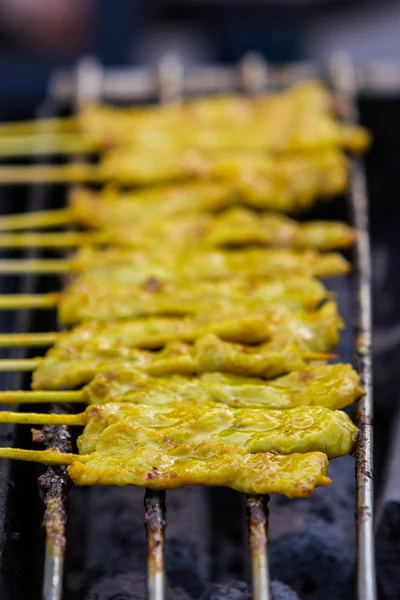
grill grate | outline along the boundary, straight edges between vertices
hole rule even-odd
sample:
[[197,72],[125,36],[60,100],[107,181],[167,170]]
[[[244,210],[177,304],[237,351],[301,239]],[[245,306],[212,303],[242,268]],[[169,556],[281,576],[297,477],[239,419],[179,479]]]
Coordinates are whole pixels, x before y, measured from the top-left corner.
[[[64,73],[57,73],[50,84],[50,98],[57,106],[67,102],[76,106],[100,99],[115,101],[152,101],[167,102],[178,99],[183,95],[226,91],[241,89],[253,95],[271,87],[281,87],[298,80],[321,74],[311,65],[301,65],[280,70],[268,68],[266,63],[256,55],[245,57],[237,69],[213,67],[195,70],[185,73],[179,60],[172,56],[165,57],[155,74],[147,70],[111,71],[104,72],[93,59],[85,59],[79,64],[74,77]],[[371,273],[368,225],[368,208],[364,173],[362,161],[354,159],[351,169],[351,182],[348,203],[351,210],[351,220],[357,231],[354,260],[356,311],[355,323],[357,363],[366,394],[358,402],[357,418],[360,434],[357,445],[357,530],[358,548],[357,571],[357,600],[376,600],[373,538],[372,409],[371,312],[370,278]],[[45,505],[46,554],[43,599],[48,600],[61,600],[64,550],[65,545],[66,485],[65,473],[60,469],[48,469],[42,480],[47,489]],[[147,561],[148,572],[147,587],[149,600],[163,600],[165,596],[164,542],[166,525],[165,508],[165,493],[147,490],[144,497],[148,556]],[[254,600],[271,600],[267,552],[268,497],[247,496],[248,530]],[[359,90],[360,73],[354,74],[351,63],[345,58],[339,57],[330,63],[329,77],[342,117],[349,122],[357,122],[355,97]],[[67,451],[67,428],[47,428],[43,434],[50,445],[55,445],[61,451]],[[365,75],[366,89],[371,90],[371,75]],[[34,188],[33,195],[41,188]]]

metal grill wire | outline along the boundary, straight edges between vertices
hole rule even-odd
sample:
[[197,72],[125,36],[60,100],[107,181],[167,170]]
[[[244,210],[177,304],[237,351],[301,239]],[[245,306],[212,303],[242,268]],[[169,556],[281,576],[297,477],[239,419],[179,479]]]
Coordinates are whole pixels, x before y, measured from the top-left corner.
[[[358,367],[366,394],[358,402],[357,419],[361,434],[357,446],[357,535],[358,547],[357,570],[357,600],[376,600],[373,535],[372,429],[372,363],[370,351],[371,345],[371,271],[368,226],[368,206],[364,172],[361,160],[352,160],[349,201],[353,223],[357,231],[355,251],[355,290],[357,309],[355,320]],[[101,68],[93,59],[86,59],[79,64],[75,75],[74,95],[76,106],[101,98],[112,99],[112,92],[119,99],[141,100],[148,99],[152,90],[157,92],[160,103],[178,99],[186,92],[226,91],[240,86],[250,93],[258,93],[265,90],[271,78],[274,85],[288,84],[316,72],[302,66],[286,69],[284,73],[277,71],[270,72],[265,62],[257,56],[252,55],[244,58],[239,69],[226,69],[210,68],[198,71],[195,78],[184,75],[182,65],[174,56],[167,56],[161,61],[156,78],[142,71],[129,76],[130,85],[117,85],[112,89],[108,86]],[[165,520],[165,497],[164,493],[147,491],[145,495],[145,522],[148,544],[148,600],[165,600],[164,542]],[[249,541],[251,557],[254,600],[271,600],[267,554],[268,498],[249,496],[247,502]],[[330,77],[345,120],[354,124],[357,120],[355,97],[357,90],[354,74],[349,59],[342,56],[330,62]],[[63,558],[62,551],[57,560],[46,561],[45,585],[43,599],[48,600],[61,600],[61,587]],[[50,96],[56,101],[65,98],[68,85],[71,92],[70,80],[66,81],[64,74],[57,74],[50,85]],[[64,504],[65,496],[59,498],[59,503]],[[114,79],[118,84],[118,72]]]

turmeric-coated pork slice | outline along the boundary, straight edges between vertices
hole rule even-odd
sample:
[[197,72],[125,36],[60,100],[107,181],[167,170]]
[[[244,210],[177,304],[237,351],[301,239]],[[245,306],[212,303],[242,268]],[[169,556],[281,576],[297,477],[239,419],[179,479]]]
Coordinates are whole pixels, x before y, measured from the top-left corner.
[[57,336],[56,347],[74,355],[77,349],[81,350],[88,347],[110,349],[119,345],[133,348],[158,349],[173,341],[193,342],[203,336],[212,333],[218,335],[222,340],[247,344],[259,344],[278,334],[291,335],[295,339],[306,344],[309,349],[318,352],[327,352],[336,346],[339,340],[339,332],[343,325],[339,316],[336,302],[331,301],[314,311],[304,310],[292,311],[284,306],[265,306],[249,312],[244,308],[218,313],[181,317],[151,317],[120,321],[95,321],[85,322],[68,331],[61,333]]
[[148,157],[151,151],[163,153],[167,156],[177,150],[194,147],[206,150],[240,149],[245,150],[259,149],[270,153],[301,152],[328,147],[344,148],[360,152],[368,145],[369,137],[365,130],[360,127],[350,127],[340,122],[335,116],[330,95],[318,82],[302,82],[283,91],[252,97],[229,95],[206,98],[189,99],[181,104],[171,104],[167,106],[141,106],[128,109],[103,106],[87,106],[79,116],[79,124],[83,134],[91,140],[104,147],[114,146],[140,148]]
[[224,374],[207,374],[199,377],[191,378],[175,375],[167,378],[153,377],[128,368],[112,369],[98,373],[90,383],[82,389],[82,400],[90,404],[102,404],[110,402],[123,402],[154,405],[180,402],[189,403],[219,402],[233,407],[252,408],[289,409],[298,406],[321,406],[333,409],[342,408],[354,402],[362,393],[358,373],[348,364],[310,366],[270,381]]
[[88,320],[113,320],[160,315],[167,316],[202,315],[202,317],[230,312],[247,312],[261,310],[272,305],[278,309],[282,306],[293,309],[314,309],[329,295],[323,284],[317,280],[309,277],[295,276],[267,281],[245,279],[241,278],[223,281],[193,281],[165,282],[153,276],[141,283],[123,282],[112,282],[105,278],[84,275],[76,278],[61,295],[59,306],[59,320],[62,325],[69,325]]
[[94,250],[86,248],[77,253],[70,261],[71,270],[88,273],[103,280],[107,280],[109,284],[121,282],[140,283],[153,276],[164,281],[185,280],[204,280],[229,279],[241,277],[260,278],[279,278],[297,275],[316,277],[330,277],[346,274],[349,270],[349,264],[340,253],[319,253],[313,250],[299,251],[284,249],[251,249],[175,252],[165,252],[163,248],[152,251],[129,250],[117,248],[111,248],[103,250]]
[[106,361],[127,361],[136,369],[157,376],[176,374],[191,375],[214,372],[231,373],[245,376],[270,378],[305,367],[310,361],[327,359],[325,354],[310,352],[305,344],[301,344],[290,336],[278,334],[266,343],[252,347],[221,341],[214,333],[200,338],[192,346],[182,342],[170,342],[162,351],[154,352],[132,348],[119,344],[107,347],[88,345],[82,348],[64,347],[55,346],[49,350],[34,373],[33,384],[34,389],[59,389],[63,387],[75,387],[91,380]]
[[279,493],[291,497],[308,497],[316,487],[328,485],[331,481],[327,476],[328,462],[326,454],[315,452],[300,454],[281,455],[274,453],[251,454],[245,450],[226,441],[204,442],[194,445],[173,443],[155,430],[143,429],[121,422],[110,426],[100,435],[94,453],[76,457],[68,469],[71,479],[78,485],[132,485],[156,489],[174,489],[189,485],[224,486],[246,493],[253,494]]
[[305,453],[312,451],[322,451],[332,458],[348,454],[353,449],[357,429],[345,412],[319,407],[306,407],[302,406],[282,411],[257,408],[233,408],[217,403],[208,403],[196,405],[179,403],[154,406],[123,403],[110,403],[99,406],[89,406],[82,415],[85,426],[83,433],[78,439],[78,446],[81,454],[87,454],[95,450],[100,434],[112,424],[122,422],[146,428],[155,429],[173,443],[194,445],[203,442],[221,440],[241,447],[251,453],[275,451],[282,454]]

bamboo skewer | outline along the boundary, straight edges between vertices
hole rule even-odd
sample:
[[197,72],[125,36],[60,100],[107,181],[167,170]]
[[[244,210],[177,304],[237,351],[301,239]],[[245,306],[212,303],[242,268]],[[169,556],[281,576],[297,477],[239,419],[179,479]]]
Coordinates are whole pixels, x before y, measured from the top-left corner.
[[76,272],[76,267],[73,262],[67,259],[12,259],[8,260],[0,260],[0,275],[10,274],[14,275],[31,273],[44,275],[49,274],[61,274],[71,272]]
[[[45,360],[45,357],[35,357],[28,359],[4,359],[0,360],[0,372],[33,371]],[[301,357],[305,360],[313,361],[324,360],[331,360],[337,358],[336,354],[320,352],[305,351],[301,353]]]
[[27,413],[8,411],[0,411],[0,423],[30,424],[33,425],[53,425],[80,426],[85,425],[87,421],[87,417],[86,413],[70,414],[38,413]]
[[35,370],[35,368],[39,366],[43,360],[42,356],[37,358],[23,359],[4,359],[0,360],[0,372],[14,372],[16,371],[27,372]]
[[0,334],[0,347],[12,348],[15,347],[44,347],[53,345],[56,341],[59,335],[59,332],[44,332],[42,333],[26,333],[18,334],[20,333]]
[[12,294],[0,295],[0,310],[18,310],[49,309],[56,308],[60,299],[60,293],[49,293],[47,294]]
[[49,130],[49,132],[44,132],[40,135],[18,136],[14,135],[4,136],[0,134],[0,157],[22,157],[53,154],[51,155],[80,154],[98,151],[98,146],[81,134],[73,133],[55,133]]
[[4,166],[0,167],[0,184],[18,185],[22,184],[69,183],[83,182],[90,183],[101,183],[105,181],[109,178],[105,172],[97,166],[86,163],[71,163],[64,165],[42,165],[20,166]]
[[25,121],[7,122],[0,124],[0,136],[28,136],[34,134],[40,135],[47,132],[58,133],[77,132],[78,123],[76,117],[67,117],[45,118]]
[[82,463],[85,459],[85,456],[80,457],[79,455],[71,453],[63,453],[53,450],[29,450],[13,448],[0,448],[0,458],[5,459],[20,460],[40,463],[48,466],[57,465],[69,465],[79,459]]
[[36,247],[41,248],[74,248],[85,245],[104,244],[110,236],[101,232],[93,233],[67,231],[65,232],[28,233],[14,234],[0,234],[0,248],[8,248],[12,249]]
[[69,208],[64,209],[56,209],[52,210],[10,215],[5,215],[0,217],[0,231],[21,230],[39,228],[47,228],[64,225],[70,225],[73,221],[73,216]]
[[49,403],[53,404],[66,403],[85,403],[85,395],[82,390],[62,391],[38,391],[15,390],[11,391],[0,391],[0,404],[44,404]]

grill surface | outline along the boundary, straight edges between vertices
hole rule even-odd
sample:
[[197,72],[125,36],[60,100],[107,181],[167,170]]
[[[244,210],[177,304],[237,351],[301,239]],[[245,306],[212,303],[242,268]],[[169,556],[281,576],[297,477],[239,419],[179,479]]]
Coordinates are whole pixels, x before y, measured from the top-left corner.
[[[243,60],[238,69],[225,69],[211,68],[185,74],[181,65],[174,57],[165,57],[156,76],[147,71],[123,72],[103,72],[94,61],[87,59],[80,64],[73,79],[65,74],[56,74],[50,88],[51,101],[57,105],[64,102],[77,106],[100,98],[115,101],[147,101],[157,99],[162,102],[174,100],[187,93],[203,93],[243,89],[249,93],[257,93],[271,87],[279,87],[306,77],[318,75],[309,65],[279,71],[268,69],[266,64],[256,56],[249,56]],[[354,289],[356,304],[355,330],[358,367],[367,393],[358,403],[357,419],[361,432],[357,447],[357,529],[358,533],[357,600],[372,600],[376,599],[372,529],[373,521],[372,446],[371,337],[370,257],[366,190],[362,163],[354,160],[349,198],[352,220],[358,232],[354,260]],[[62,578],[65,541],[65,513],[66,485],[65,472],[61,469],[49,469],[41,480],[46,492],[46,510],[44,519],[46,535],[46,551],[43,599],[48,600],[60,600],[62,593]],[[147,491],[145,495],[145,523],[147,535],[148,563],[147,589],[149,600],[163,600],[165,596],[164,549],[165,515],[165,493]],[[268,497],[247,497],[248,530],[254,600],[271,600],[267,553]],[[332,62],[330,70],[330,81],[344,119],[350,122],[356,121],[355,95],[357,91],[357,81],[347,60],[340,58]],[[55,445],[62,451],[67,450],[66,428],[47,428],[44,433],[48,444]],[[42,209],[49,200],[49,190],[46,185],[32,189],[30,210]],[[25,331],[35,328],[32,314],[22,312],[14,330]],[[40,281],[32,277],[21,280],[22,292],[39,291]],[[14,388],[22,389],[22,379],[14,380]]]

